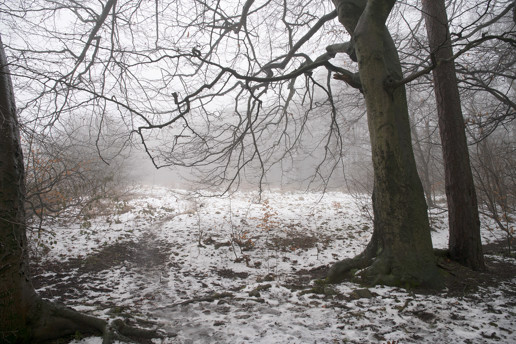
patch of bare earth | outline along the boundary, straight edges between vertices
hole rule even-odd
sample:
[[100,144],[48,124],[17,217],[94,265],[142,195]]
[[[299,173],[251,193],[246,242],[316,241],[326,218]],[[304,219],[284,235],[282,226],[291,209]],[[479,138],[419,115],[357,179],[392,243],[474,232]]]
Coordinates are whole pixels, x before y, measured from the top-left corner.
[[506,293],[509,298],[515,299],[516,293],[516,286],[512,281],[516,276],[516,265],[514,259],[506,259],[507,247],[504,242],[499,242],[483,246],[486,271],[474,271],[463,266],[444,257],[439,257],[439,265],[446,273],[446,286],[451,294],[455,296],[467,295],[478,291],[479,288],[498,288],[503,284],[505,288],[501,288],[501,292]]
[[56,261],[36,260],[30,263],[33,276],[33,284],[43,298],[60,300],[84,298],[91,292],[106,293],[114,291],[108,287],[103,287],[101,272],[117,267],[124,267],[143,272],[165,266],[168,260],[170,248],[168,243],[158,242],[149,235],[145,235],[137,242],[133,241],[119,242],[99,248],[97,251],[85,257],[71,258],[65,261]]

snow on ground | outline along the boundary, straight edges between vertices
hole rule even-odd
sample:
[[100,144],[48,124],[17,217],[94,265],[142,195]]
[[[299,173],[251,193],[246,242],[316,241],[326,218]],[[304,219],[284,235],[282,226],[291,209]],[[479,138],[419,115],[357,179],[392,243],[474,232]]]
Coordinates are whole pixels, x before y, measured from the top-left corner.
[[[51,225],[56,235],[44,233],[38,242],[53,244],[43,249],[34,244],[35,285],[45,298],[64,303],[78,310],[100,317],[129,319],[139,326],[158,327],[167,337],[155,343],[386,343],[393,340],[402,343],[516,343],[516,278],[491,286],[480,287],[460,294],[444,291],[438,295],[424,295],[389,287],[365,288],[351,283],[329,286],[318,284],[316,278],[323,278],[328,266],[336,261],[360,253],[369,240],[372,228],[368,201],[342,193],[294,193],[266,192],[260,196],[256,193],[237,193],[227,197],[197,197],[186,191],[144,186],[132,196],[94,208],[74,223]],[[447,246],[446,212],[435,210],[430,214],[434,247],[443,248]],[[484,243],[494,242],[502,237],[499,232],[482,231]],[[100,343],[100,338],[86,338],[73,343]],[[509,264],[516,264],[513,258],[490,257]]]

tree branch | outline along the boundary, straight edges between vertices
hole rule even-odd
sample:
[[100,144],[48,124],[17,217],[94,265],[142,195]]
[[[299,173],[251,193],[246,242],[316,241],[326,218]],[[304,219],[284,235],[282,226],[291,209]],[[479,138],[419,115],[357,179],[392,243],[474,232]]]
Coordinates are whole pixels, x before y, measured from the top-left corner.
[[[467,44],[464,48],[461,49],[451,57],[447,59],[435,59],[435,57],[432,53],[430,57],[431,65],[430,65],[415,73],[400,80],[390,80],[386,83],[386,87],[392,88],[396,88],[406,84],[426,74],[428,74],[440,64],[440,63],[453,61],[470,50],[478,46],[487,41],[492,40],[500,40],[510,44],[516,47],[516,39],[510,38],[510,33],[505,32],[501,35],[484,35],[480,38]],[[507,34],[509,37],[505,37]]]
[[[88,38],[87,42],[78,58],[78,59],[72,71],[66,75],[66,77],[71,76],[75,73],[79,66],[83,61],[89,48],[94,40],[97,40],[97,47],[101,37],[96,36],[98,32],[102,26],[114,5],[115,5],[117,0],[108,0],[104,7],[102,12]],[[91,62],[88,66],[88,69],[91,65]]]
[[298,41],[288,53],[285,57],[282,62],[267,64],[261,68],[266,74],[268,76],[272,75],[272,69],[284,69],[298,50],[300,49],[302,45],[308,41],[325,23],[336,18],[337,16],[337,10],[332,11],[332,12],[321,17],[317,23]]

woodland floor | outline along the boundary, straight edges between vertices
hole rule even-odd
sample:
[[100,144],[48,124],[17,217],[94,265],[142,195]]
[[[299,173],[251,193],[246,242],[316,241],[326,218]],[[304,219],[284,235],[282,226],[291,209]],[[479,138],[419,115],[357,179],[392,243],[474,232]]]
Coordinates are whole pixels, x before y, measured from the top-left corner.
[[[382,286],[368,288],[350,283],[327,286],[318,282],[336,260],[357,255],[367,243],[372,227],[366,200],[341,193],[318,194],[266,192],[259,201],[255,193],[238,193],[228,198],[194,197],[186,192],[161,188],[143,188],[133,195],[93,207],[76,222],[57,222],[47,225],[54,233],[46,232],[38,239],[32,237],[34,286],[44,298],[63,303],[77,310],[107,319],[119,318],[141,327],[157,328],[166,336],[154,343],[384,343],[395,341],[403,343],[516,343],[516,259],[507,256],[507,246],[488,219],[482,219],[484,248],[488,270],[482,273],[472,272],[444,259],[439,261],[447,276],[447,288],[439,292],[417,292]],[[446,248],[446,212],[436,209],[431,212],[434,248]],[[101,338],[83,338],[79,333],[72,343],[101,343]]]

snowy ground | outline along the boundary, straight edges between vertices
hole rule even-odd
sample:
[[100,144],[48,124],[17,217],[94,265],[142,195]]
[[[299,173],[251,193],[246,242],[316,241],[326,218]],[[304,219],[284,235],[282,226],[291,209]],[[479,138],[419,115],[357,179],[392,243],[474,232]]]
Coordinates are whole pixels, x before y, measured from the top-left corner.
[[[86,313],[110,319],[123,318],[140,326],[158,327],[167,337],[155,343],[384,343],[395,341],[405,343],[516,343],[516,276],[512,275],[498,282],[478,286],[465,280],[461,292],[446,290],[439,294],[423,295],[388,287],[366,288],[349,283],[329,287],[319,285],[315,280],[324,276],[328,266],[337,260],[359,254],[369,240],[372,226],[366,201],[341,193],[318,194],[312,193],[264,193],[259,201],[256,193],[238,193],[226,198],[195,197],[187,192],[154,187],[139,189],[136,195],[93,208],[73,225],[50,224],[56,235],[45,234],[37,240],[47,249],[34,245],[34,285],[45,298],[61,302]],[[446,213],[437,211],[431,215],[434,247],[446,248]],[[489,265],[514,267],[516,260],[499,256],[488,256]],[[485,230],[482,234],[485,245],[502,238],[502,234]],[[100,338],[86,338],[73,343],[101,343]]]

